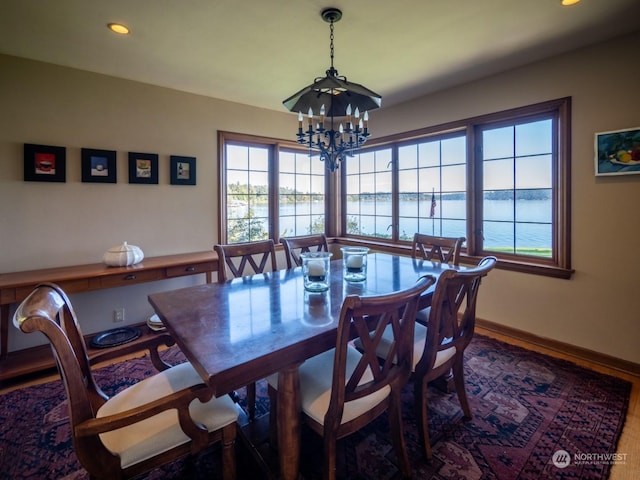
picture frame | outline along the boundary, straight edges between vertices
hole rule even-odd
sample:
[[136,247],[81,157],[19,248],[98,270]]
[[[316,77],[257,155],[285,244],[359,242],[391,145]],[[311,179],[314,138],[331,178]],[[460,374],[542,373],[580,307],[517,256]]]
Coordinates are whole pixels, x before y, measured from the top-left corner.
[[173,185],[196,185],[196,158],[193,157],[170,155],[170,183]]
[[53,182],[66,182],[66,147],[44,145],[32,144],[24,144],[24,181]]
[[82,148],[81,151],[81,164],[82,182],[101,183],[117,183],[116,170],[116,151]]
[[627,129],[596,133],[594,142],[595,156],[595,176],[604,176],[640,174],[640,127]]
[[158,184],[158,154],[147,153],[129,152],[128,156],[129,178],[129,183],[142,184]]

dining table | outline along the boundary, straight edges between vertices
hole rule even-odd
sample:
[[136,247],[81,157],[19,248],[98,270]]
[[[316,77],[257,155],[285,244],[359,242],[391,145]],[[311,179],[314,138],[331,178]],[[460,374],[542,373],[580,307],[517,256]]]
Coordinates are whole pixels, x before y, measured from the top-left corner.
[[[446,269],[457,268],[441,263],[385,253],[372,253],[368,255],[366,280],[359,282],[344,281],[342,259],[330,261],[329,290],[319,293],[309,292],[304,289],[301,267],[236,278],[223,283],[211,283],[151,294],[147,299],[184,354],[218,398],[277,372],[278,382],[276,409],[279,474],[285,480],[298,478],[300,449],[300,405],[298,367],[306,360],[335,347],[340,313],[344,299],[350,295],[380,295],[409,288],[423,275],[437,276]],[[433,286],[422,295],[420,309],[430,306]]]

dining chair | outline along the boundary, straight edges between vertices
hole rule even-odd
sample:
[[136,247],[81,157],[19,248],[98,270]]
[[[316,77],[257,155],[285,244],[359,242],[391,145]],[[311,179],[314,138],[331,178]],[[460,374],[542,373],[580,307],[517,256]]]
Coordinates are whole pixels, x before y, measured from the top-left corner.
[[[413,238],[412,247],[412,257],[418,259],[450,264],[459,267],[461,248],[466,239],[465,237],[441,237],[418,233],[415,233]],[[421,323],[426,325],[429,317],[430,307],[418,311],[416,320]]]
[[302,265],[302,260],[299,254],[306,252],[319,252],[321,251],[328,252],[328,242],[325,234],[314,234],[312,235],[293,237],[282,237],[280,240],[283,245],[288,269]]
[[[214,249],[218,256],[218,282],[221,283],[226,281],[231,278],[235,278],[258,273],[263,273],[268,266],[273,271],[277,270],[277,266],[275,249],[275,245],[272,239],[258,241],[234,244],[218,244],[214,245]],[[250,419],[255,419],[256,387],[256,383],[254,382],[246,386],[246,397],[248,414]],[[233,391],[230,396],[237,400],[237,395]],[[228,269],[232,275],[227,274]]]
[[[434,276],[423,276],[409,289],[384,295],[368,296],[349,295],[343,302],[338,325],[336,347],[304,362],[299,368],[299,385],[302,421],[323,438],[324,455],[323,466],[323,479],[334,479],[336,475],[336,444],[338,440],[357,431],[387,410],[392,441],[401,471],[404,476],[410,476],[410,467],[402,431],[401,390],[410,375],[412,351],[411,347],[417,306],[421,294],[435,282]],[[272,427],[271,439],[275,437],[273,430],[281,427],[277,424],[277,373],[267,378],[273,416],[270,423]],[[396,357],[397,362],[381,362],[376,353],[383,334],[388,329],[391,335],[390,352]],[[354,334],[364,347],[361,353],[350,344]]]
[[[213,443],[221,442],[223,479],[236,479],[235,442],[237,433],[239,409],[227,395],[216,399],[189,362],[172,367],[163,363],[156,364],[162,371],[108,397],[96,382],[92,373],[85,343],[73,308],[64,291],[56,284],[39,284],[18,307],[13,318],[14,325],[25,333],[42,332],[49,341],[68,398],[68,413],[75,454],[92,479],[122,479],[136,476],[189,454],[197,454]],[[151,340],[150,347],[157,349],[159,341]],[[168,334],[159,334],[158,338],[165,337],[170,338]]]
[[[413,343],[412,378],[414,382],[414,397],[417,421],[424,453],[427,459],[431,461],[432,455],[428,426],[427,403],[427,387],[428,383],[452,371],[455,387],[465,418],[470,419],[472,415],[467,398],[464,380],[464,351],[472,339],[475,327],[477,298],[481,281],[496,265],[496,257],[489,256],[480,260],[477,266],[464,270],[445,270],[438,279],[432,301],[428,326],[415,322]],[[393,357],[393,332],[388,329],[383,335],[378,348],[378,355],[385,360]]]
[[448,263],[458,267],[460,259],[461,248],[466,239],[465,237],[441,237],[418,233],[415,233],[413,238],[412,247],[412,257],[435,261],[443,263]]
[[[272,271],[277,270],[276,256],[275,251],[275,245],[272,239],[268,239],[252,242],[232,244],[218,244],[214,245],[214,249],[218,256],[219,261],[218,274],[218,282],[222,283],[226,281],[230,278],[235,278],[258,273],[263,273],[269,265]],[[227,273],[227,269],[231,272],[231,276]]]

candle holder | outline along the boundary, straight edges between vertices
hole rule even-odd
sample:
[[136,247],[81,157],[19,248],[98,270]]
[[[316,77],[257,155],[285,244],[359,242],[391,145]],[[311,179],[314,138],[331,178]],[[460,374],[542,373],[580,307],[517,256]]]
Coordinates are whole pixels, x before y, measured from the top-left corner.
[[330,259],[333,254],[329,252],[307,252],[301,254],[304,285],[305,290],[312,292],[323,292],[329,289],[330,267]]
[[369,248],[365,247],[343,247],[341,248],[343,259],[343,267],[344,279],[349,282],[361,282],[366,280],[367,266],[367,257]]

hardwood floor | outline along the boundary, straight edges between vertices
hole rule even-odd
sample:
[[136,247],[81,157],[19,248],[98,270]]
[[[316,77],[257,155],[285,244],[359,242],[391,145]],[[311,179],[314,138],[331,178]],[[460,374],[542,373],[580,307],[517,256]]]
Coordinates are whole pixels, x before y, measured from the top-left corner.
[[[640,377],[629,373],[624,372],[553,350],[489,330],[477,327],[476,332],[496,339],[555,357],[564,359],[593,370],[618,377],[627,380],[632,383],[632,388],[627,416],[621,437],[615,452],[625,457],[624,463],[613,465],[609,480],[637,480],[640,476]],[[6,393],[15,389],[47,382],[58,378],[58,373],[3,385],[0,389],[0,394]],[[119,361],[136,356],[143,356],[142,352],[138,355],[133,355],[116,359]]]

